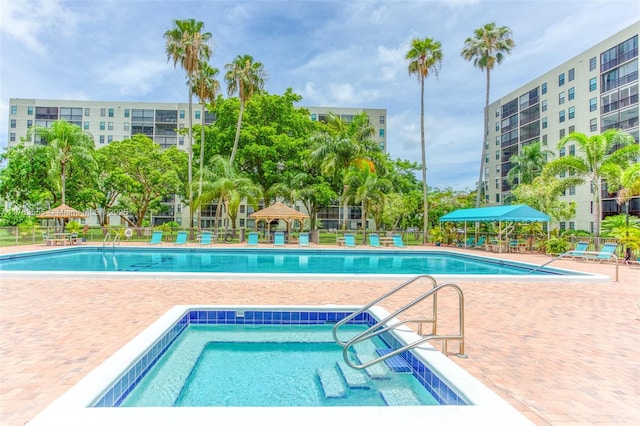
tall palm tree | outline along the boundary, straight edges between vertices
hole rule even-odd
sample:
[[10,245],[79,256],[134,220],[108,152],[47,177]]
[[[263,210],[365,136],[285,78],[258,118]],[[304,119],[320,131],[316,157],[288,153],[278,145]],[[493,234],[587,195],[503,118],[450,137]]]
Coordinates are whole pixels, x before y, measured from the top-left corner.
[[[199,175],[198,197],[202,194],[203,178],[202,180],[204,160],[205,134],[205,121],[206,103],[214,101],[220,90],[220,84],[215,78],[219,71],[217,68],[211,67],[208,63],[204,62],[199,65],[193,81],[193,92],[199,99],[202,105],[202,116],[200,142]],[[200,224],[200,215],[201,209],[198,209],[198,224]]]
[[234,143],[229,163],[233,163],[237,150],[245,105],[253,95],[263,90],[265,82],[267,76],[262,63],[254,61],[253,57],[249,55],[238,55],[231,63],[225,65],[226,72],[225,78],[228,88],[229,97],[238,92],[240,107]]
[[44,145],[35,145],[33,149],[40,149],[45,151],[48,164],[49,164],[49,177],[56,185],[60,191],[62,204],[66,204],[66,181],[71,169],[74,164],[81,168],[86,167],[95,163],[93,156],[95,145],[93,138],[79,127],[64,120],[57,120],[49,127],[35,126],[29,129],[29,136],[34,133],[42,138],[47,143]]
[[[512,35],[511,29],[507,26],[497,27],[495,23],[489,23],[475,30],[473,36],[466,39],[461,54],[465,60],[473,61],[473,65],[486,72],[486,88],[484,126],[482,139],[482,153],[484,153],[485,140],[488,132],[488,111],[490,92],[490,76],[492,69],[504,59],[504,53],[508,54],[515,45]],[[483,181],[483,163],[481,162],[478,183],[478,190],[476,198],[476,207],[480,207],[481,199],[481,185]],[[480,159],[484,158],[483,154]]]
[[517,184],[531,184],[536,176],[540,175],[544,166],[547,162],[548,155],[553,155],[552,151],[541,148],[540,141],[524,146],[520,155],[515,155],[510,158],[510,161],[513,166],[509,171],[507,177],[508,181],[513,185],[517,179]]
[[212,48],[210,44],[212,41],[212,35],[208,32],[202,32],[205,24],[192,18],[187,20],[174,20],[172,29],[166,31],[164,35],[165,41],[165,48],[167,55],[167,59],[173,61],[175,67],[179,63],[186,72],[187,76],[189,103],[189,119],[188,117],[189,130],[187,146],[188,160],[188,192],[190,216],[189,228],[193,226],[193,212],[192,203],[193,199],[192,180],[192,173],[193,117],[192,99],[193,91],[193,82],[199,67],[203,62],[208,60],[212,53]]
[[415,74],[420,82],[421,96],[421,117],[420,121],[421,137],[422,169],[423,197],[423,244],[427,243],[428,221],[427,178],[426,167],[426,153],[424,127],[424,80],[432,73],[437,76],[441,66],[443,55],[441,47],[441,43],[429,38],[423,39],[415,39],[412,41],[411,48],[407,53],[405,57],[409,62],[408,69],[409,75]]
[[604,133],[590,136],[575,131],[559,141],[558,150],[570,143],[575,143],[578,156],[573,155],[561,157],[547,164],[548,171],[554,174],[562,172],[572,172],[578,177],[590,184],[593,201],[593,214],[594,234],[599,237],[601,216],[600,196],[602,188],[602,181],[607,169],[613,164],[624,168],[631,162],[636,160],[640,154],[640,145],[637,144],[632,136],[625,132],[617,129],[608,129]]

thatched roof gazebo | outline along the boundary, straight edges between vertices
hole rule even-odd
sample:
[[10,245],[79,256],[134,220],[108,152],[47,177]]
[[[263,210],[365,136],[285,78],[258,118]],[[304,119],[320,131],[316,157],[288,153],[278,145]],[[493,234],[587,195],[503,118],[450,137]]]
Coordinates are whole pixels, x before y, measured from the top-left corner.
[[65,224],[65,219],[78,219],[87,218],[88,215],[69,206],[65,204],[60,205],[35,216],[39,219],[53,219],[60,220],[62,225],[62,229],[64,230]]
[[300,221],[300,227],[302,230],[302,221],[310,217],[306,214],[301,212],[287,206],[279,202],[277,202],[261,210],[255,212],[249,215],[249,218],[256,220],[256,223],[261,220],[266,221],[270,230],[270,224],[275,220],[281,219],[287,222],[287,230],[290,230],[292,222],[297,220]]

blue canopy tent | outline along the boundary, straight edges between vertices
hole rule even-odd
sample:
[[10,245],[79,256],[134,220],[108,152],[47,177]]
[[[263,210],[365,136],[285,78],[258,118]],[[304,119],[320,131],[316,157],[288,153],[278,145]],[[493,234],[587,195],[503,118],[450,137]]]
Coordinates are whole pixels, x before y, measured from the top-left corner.
[[[507,206],[500,206],[479,208],[461,209],[440,217],[439,222],[465,222],[464,232],[466,241],[466,222],[499,222],[500,232],[502,228],[502,222],[550,222],[550,217],[543,213],[526,205],[509,205]],[[550,229],[547,225],[547,233]]]

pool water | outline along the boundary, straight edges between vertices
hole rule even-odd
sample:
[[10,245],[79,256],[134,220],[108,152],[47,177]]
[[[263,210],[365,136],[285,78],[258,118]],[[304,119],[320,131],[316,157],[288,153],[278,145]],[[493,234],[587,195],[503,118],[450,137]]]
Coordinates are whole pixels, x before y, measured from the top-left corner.
[[442,251],[425,251],[409,250],[405,251],[361,250],[298,250],[254,249],[110,248],[85,247],[43,252],[17,254],[0,257],[0,270],[11,271],[167,272],[228,273],[334,274],[411,274],[516,275],[528,274],[535,275],[566,275],[572,272],[546,268],[531,272],[533,266],[522,263]]
[[[438,405],[437,401],[411,373],[407,365],[403,372],[395,372],[383,362],[361,371],[347,366],[343,359],[342,348],[332,340],[331,325],[317,326],[266,326],[190,325],[122,403],[126,407],[170,406],[189,407],[218,406],[366,406],[401,405]],[[387,348],[381,339],[357,344],[352,356],[362,360],[376,355],[376,349]],[[366,329],[362,326],[345,326],[340,332],[343,339]]]

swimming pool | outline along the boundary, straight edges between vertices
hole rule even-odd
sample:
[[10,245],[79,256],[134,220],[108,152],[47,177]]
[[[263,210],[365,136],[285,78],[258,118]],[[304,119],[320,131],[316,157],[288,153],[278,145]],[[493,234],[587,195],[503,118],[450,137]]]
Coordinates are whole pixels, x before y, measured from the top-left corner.
[[[30,422],[28,426],[50,426],[56,424],[93,426],[98,425],[146,424],[158,425],[199,424],[214,418],[216,423],[251,424],[255,423],[287,425],[314,424],[360,424],[377,425],[415,423],[416,419],[426,419],[435,424],[499,424],[510,425],[531,424],[524,416],[439,351],[425,343],[402,355],[415,377],[430,387],[430,392],[441,405],[366,407],[362,406],[338,407],[281,406],[277,407],[118,407],[130,392],[191,325],[230,325],[282,327],[290,330],[298,326],[323,326],[334,323],[360,307],[352,306],[217,306],[197,305],[174,307],[49,406]],[[400,347],[416,341],[420,338],[408,328],[401,326],[386,334],[385,342],[392,347]],[[358,323],[373,324],[390,315],[384,309],[375,306],[356,317]]]
[[50,251],[41,251],[0,256],[0,269],[5,274],[13,271],[25,273],[53,273],[66,272],[117,275],[160,274],[165,277],[169,274],[191,274],[197,276],[269,276],[308,277],[314,275],[345,277],[356,275],[383,277],[403,275],[410,276],[425,274],[452,277],[512,278],[518,276],[525,277],[529,280],[539,278],[593,278],[593,275],[555,268],[536,269],[536,265],[477,255],[439,250],[414,250],[396,251],[392,250],[272,249],[254,249],[160,248],[134,247],[128,248],[74,247]]

